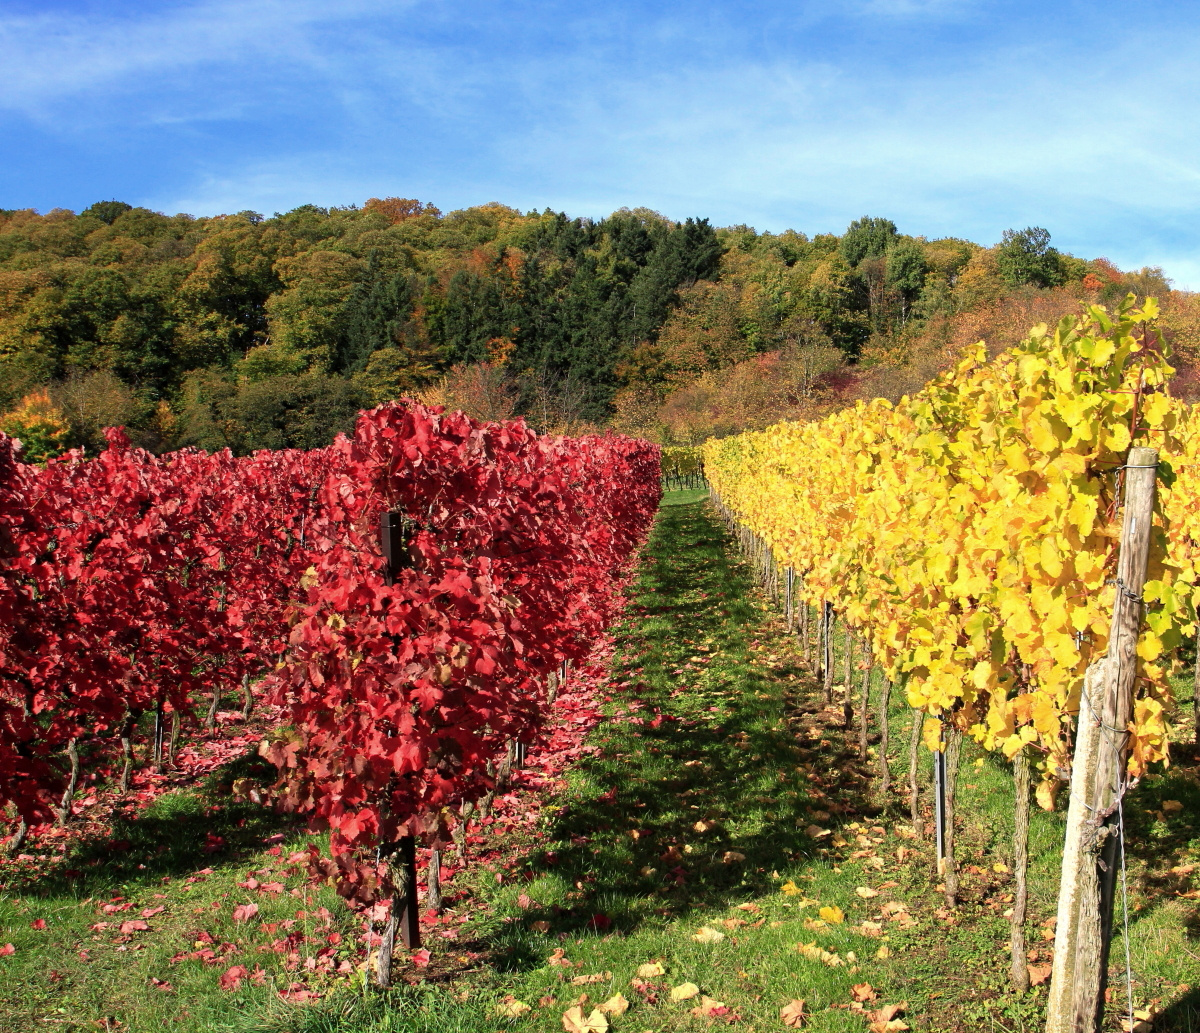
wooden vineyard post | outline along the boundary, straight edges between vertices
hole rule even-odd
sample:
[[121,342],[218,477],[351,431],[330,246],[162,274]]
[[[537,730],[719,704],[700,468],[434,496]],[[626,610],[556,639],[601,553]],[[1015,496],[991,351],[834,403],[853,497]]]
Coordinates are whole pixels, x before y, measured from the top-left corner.
[[402,883],[403,893],[397,897],[392,907],[399,909],[399,929],[402,941],[410,949],[417,949],[421,946],[416,871],[416,850],[415,837],[411,835],[401,836],[399,843],[399,857],[401,869],[405,873]]
[[1200,635],[1198,635],[1195,647],[1196,651],[1193,675],[1194,730],[1193,743],[1200,748]]
[[834,613],[832,603],[825,601],[823,607],[822,640],[823,645],[822,668],[823,700],[827,704],[832,703],[832,692],[834,673],[834,652],[833,647]]
[[[381,985],[386,985],[390,975],[391,938],[397,929],[405,946],[413,950],[421,947],[417,896],[416,847],[414,835],[402,835],[396,846],[389,865],[400,875],[396,881],[397,891],[392,903],[392,911],[380,953],[379,976]],[[384,577],[387,585],[394,585],[397,573],[406,565],[408,520],[401,512],[385,512],[381,514],[380,535],[381,551],[385,561]],[[387,954],[385,971],[385,947]]]
[[923,823],[920,818],[920,809],[919,762],[923,720],[921,711],[914,709],[912,712],[913,718],[910,730],[909,753],[909,795],[910,817],[914,833],[919,841],[924,839]]
[[789,566],[785,571],[785,618],[787,628],[790,634],[793,627],[793,591],[794,573],[793,568]]
[[933,753],[933,769],[934,787],[936,858],[938,875],[943,877],[945,866],[945,798],[946,776],[946,758],[944,728],[944,721],[939,734],[939,749]]
[[1122,862],[1121,798],[1126,788],[1127,730],[1133,715],[1133,691],[1137,670],[1136,646],[1143,615],[1142,592],[1147,570],[1156,490],[1157,449],[1131,448],[1124,472],[1124,509],[1115,598],[1107,655],[1086,672],[1077,725],[1061,876],[1051,988],[1047,1008],[1047,1033],[1099,1033],[1103,1020],[1116,872]]

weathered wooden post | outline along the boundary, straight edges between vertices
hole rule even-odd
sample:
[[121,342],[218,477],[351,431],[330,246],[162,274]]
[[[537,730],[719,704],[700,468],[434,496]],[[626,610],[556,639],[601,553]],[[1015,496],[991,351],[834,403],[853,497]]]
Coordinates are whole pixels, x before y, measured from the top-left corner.
[[1142,591],[1147,571],[1156,489],[1157,449],[1131,448],[1124,471],[1124,511],[1113,614],[1106,657],[1090,667],[1085,675],[1072,762],[1071,786],[1062,865],[1052,980],[1047,1009],[1047,1033],[1098,1033],[1102,1026],[1112,923],[1115,876],[1121,858],[1121,798],[1126,788],[1127,730],[1133,715],[1133,691],[1137,670],[1136,646],[1143,614]]
[[[397,895],[393,900],[391,917],[388,923],[389,934],[393,935],[397,928],[406,947],[413,949],[420,948],[420,934],[417,895],[416,848],[414,835],[403,835],[392,848],[389,865],[398,871],[400,878],[396,879]],[[381,516],[381,549],[385,562],[385,584],[392,586],[400,569],[408,565],[409,559],[407,550],[409,522],[405,514],[398,512],[384,512]],[[388,985],[387,980],[390,976],[390,954],[391,946],[385,934],[388,952],[387,964],[388,974],[385,978],[384,950],[381,946],[379,974],[381,985]]]

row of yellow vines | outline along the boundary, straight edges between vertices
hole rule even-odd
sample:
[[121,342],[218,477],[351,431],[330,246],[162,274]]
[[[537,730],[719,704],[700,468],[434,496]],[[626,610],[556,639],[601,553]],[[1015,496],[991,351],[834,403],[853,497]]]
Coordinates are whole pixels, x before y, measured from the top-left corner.
[[1113,317],[1097,306],[1053,329],[1037,326],[1022,344],[989,360],[982,344],[968,350],[957,367],[896,405],[877,398],[813,423],[787,423],[705,444],[703,464],[713,489],[738,520],[768,542],[778,563],[796,569],[802,598],[830,601],[864,635],[891,679],[905,678],[910,705],[955,722],[986,747],[1013,756],[1028,744],[1044,756],[1039,802],[1048,807],[1069,763],[1070,732],[1086,666],[1106,652],[1119,533],[1115,501],[1118,476],[1131,443],[1156,445],[1162,457],[1159,518],[1152,549],[1130,765],[1132,775],[1166,756],[1167,660],[1194,626],[1193,598],[1200,558],[1188,528],[1196,519],[1200,477],[1200,425],[1166,390],[1171,374],[1155,324],[1157,306],[1151,298],[1138,310],[1131,295]]

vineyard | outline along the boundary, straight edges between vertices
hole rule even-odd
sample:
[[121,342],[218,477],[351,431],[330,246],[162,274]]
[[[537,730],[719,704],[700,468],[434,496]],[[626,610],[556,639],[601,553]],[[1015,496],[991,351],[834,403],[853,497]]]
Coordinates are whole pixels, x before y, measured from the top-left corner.
[[0,788],[10,825],[0,907],[0,1010],[14,1027],[324,1030],[785,1030],[1194,1030],[1199,1022],[1192,873],[1200,864],[1189,816],[1200,795],[1186,722],[1200,582],[1200,424],[1176,398],[1152,300],[1110,314],[1095,307],[996,356],[975,348],[952,370],[896,405],[879,399],[826,417],[669,450],[617,436],[559,438],[406,403],[363,412],[353,436],[316,451],[148,454],[113,429],[104,453],[26,465],[15,442],[0,436]]
[[[331,876],[346,899],[365,909],[395,899],[379,976],[387,983],[387,953],[403,911],[416,912],[412,854],[417,836],[435,849],[449,842],[448,814],[495,790],[499,757],[536,732],[565,666],[584,657],[617,611],[626,566],[659,501],[656,448],[619,438],[543,439],[518,424],[489,426],[394,403],[361,416],[355,435],[320,451],[260,453],[245,460],[188,451],[156,459],[111,430],[108,449],[94,461],[74,455],[39,468],[17,462],[13,442],[0,436],[0,636],[0,798],[18,818],[14,853],[32,825],[70,819],[75,792],[94,766],[128,792],[139,753],[159,771],[168,763],[182,727],[206,709],[210,728],[223,693],[245,694],[244,719],[254,705],[253,679],[279,727],[260,749],[281,770],[277,802],[331,831]],[[152,722],[141,751],[137,736],[147,714]]]

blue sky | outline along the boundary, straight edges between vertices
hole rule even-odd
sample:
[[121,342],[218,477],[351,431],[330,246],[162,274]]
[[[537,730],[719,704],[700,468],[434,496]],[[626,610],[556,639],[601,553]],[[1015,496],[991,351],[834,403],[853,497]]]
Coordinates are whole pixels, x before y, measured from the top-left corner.
[[1200,103],[1200,3],[1020,2],[1013,0],[799,0],[791,3],[610,0],[606,3],[433,0],[138,0],[122,3],[0,0],[0,207],[79,208],[110,197],[172,213],[210,214],[251,208],[268,214],[304,203],[351,205],[372,196],[417,196],[447,210],[490,201],[599,217],[621,206],[648,206],[672,217],[707,216],[716,224],[838,232],[861,214],[889,216],[903,232],[995,242],[1006,227],[1046,226],[1058,247],[1086,257],[1105,255],[1124,267],[1160,264],[1179,286],[1200,289]]

